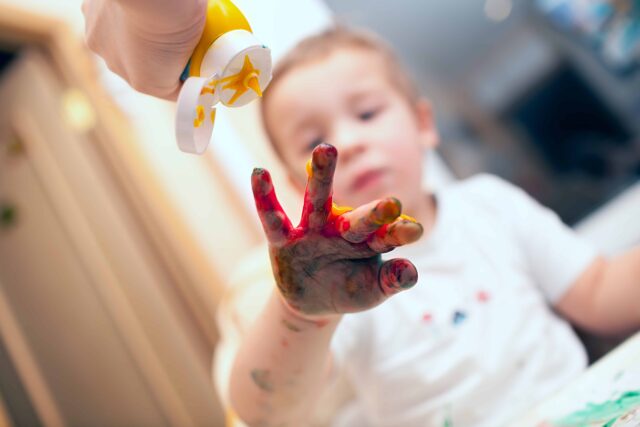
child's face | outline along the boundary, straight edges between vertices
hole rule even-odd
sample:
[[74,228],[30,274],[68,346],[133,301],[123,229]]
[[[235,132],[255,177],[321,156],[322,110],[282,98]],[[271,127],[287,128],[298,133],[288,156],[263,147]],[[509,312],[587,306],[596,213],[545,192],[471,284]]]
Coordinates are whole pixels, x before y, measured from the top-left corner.
[[392,77],[379,56],[363,49],[343,48],[316,62],[298,66],[289,72],[272,90],[266,109],[265,119],[293,179],[303,188],[306,179],[305,165],[314,147],[323,141],[334,146],[338,149],[338,163],[334,179],[334,200],[341,205],[357,206],[381,197],[394,196],[400,199],[406,212],[411,214],[420,198],[424,146],[436,146],[437,138],[428,104],[422,101],[413,106],[391,82]]

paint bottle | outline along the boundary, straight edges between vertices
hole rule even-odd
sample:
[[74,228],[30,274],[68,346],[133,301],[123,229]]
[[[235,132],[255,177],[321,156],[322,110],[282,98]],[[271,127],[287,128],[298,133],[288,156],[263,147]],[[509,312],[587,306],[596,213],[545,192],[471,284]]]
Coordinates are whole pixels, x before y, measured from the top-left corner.
[[182,76],[184,83],[178,98],[176,120],[176,137],[180,150],[201,155],[206,149],[212,136],[215,120],[216,104],[221,103],[228,107],[240,107],[260,97],[271,80],[272,63],[270,50],[256,38],[245,16],[230,0],[209,0],[205,26],[201,37]]

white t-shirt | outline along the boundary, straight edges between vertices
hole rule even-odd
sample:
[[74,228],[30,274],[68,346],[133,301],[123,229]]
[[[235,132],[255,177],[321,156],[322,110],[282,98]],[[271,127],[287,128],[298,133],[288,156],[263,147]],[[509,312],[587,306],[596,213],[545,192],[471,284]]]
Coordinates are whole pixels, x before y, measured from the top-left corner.
[[406,257],[416,265],[420,277],[414,288],[394,296],[376,308],[362,313],[344,316],[332,340],[332,350],[338,367],[346,373],[358,397],[332,422],[334,426],[416,427],[435,426],[497,427],[507,422],[556,390],[586,367],[586,356],[581,344],[567,322],[555,315],[550,307],[559,300],[597,254],[591,246],[579,238],[549,210],[541,206],[519,189],[493,176],[482,175],[450,185],[436,195],[438,208],[435,226],[429,236],[415,244],[396,249],[385,257]]
[[[581,344],[567,323],[549,309],[597,256],[595,249],[579,238],[550,211],[541,206],[519,189],[493,176],[481,175],[447,186],[436,194],[438,208],[435,226],[430,233],[417,243],[391,251],[385,258],[406,257],[415,264],[419,272],[419,281],[413,288],[392,297],[379,306],[366,312],[344,316],[334,336],[332,347],[338,380],[319,399],[315,414],[309,416],[309,425],[341,427],[497,427],[509,421],[560,387],[586,367],[586,356]],[[228,380],[235,353],[243,336],[263,308],[274,286],[266,247],[247,258],[232,280],[232,286],[218,308],[218,324],[221,334],[214,362],[214,380],[223,403],[228,407]],[[231,416],[229,425],[242,426],[241,422]]]

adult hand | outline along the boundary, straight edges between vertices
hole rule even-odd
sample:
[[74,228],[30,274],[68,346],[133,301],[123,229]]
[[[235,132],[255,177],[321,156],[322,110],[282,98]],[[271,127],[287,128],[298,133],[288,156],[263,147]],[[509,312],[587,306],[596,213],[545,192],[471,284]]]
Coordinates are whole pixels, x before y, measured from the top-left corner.
[[206,17],[207,0],[84,0],[82,8],[85,18],[85,31],[86,41],[89,48],[102,57],[111,70],[122,77],[135,89],[143,93],[170,100],[175,100],[181,87],[180,76],[188,61],[203,31]]

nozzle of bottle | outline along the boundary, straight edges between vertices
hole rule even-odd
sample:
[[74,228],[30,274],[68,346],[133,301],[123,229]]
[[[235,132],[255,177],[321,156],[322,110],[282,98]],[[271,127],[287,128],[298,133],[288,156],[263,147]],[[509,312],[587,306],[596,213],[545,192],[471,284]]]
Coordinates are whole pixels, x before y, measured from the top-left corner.
[[219,102],[228,107],[240,107],[260,97],[271,80],[272,63],[270,50],[255,37],[247,20],[240,10],[229,0],[209,0],[205,27],[201,38],[192,55],[183,75],[184,83],[178,98],[176,121],[176,137],[179,148],[183,151],[201,155],[206,149],[212,136],[215,120],[215,107]]

